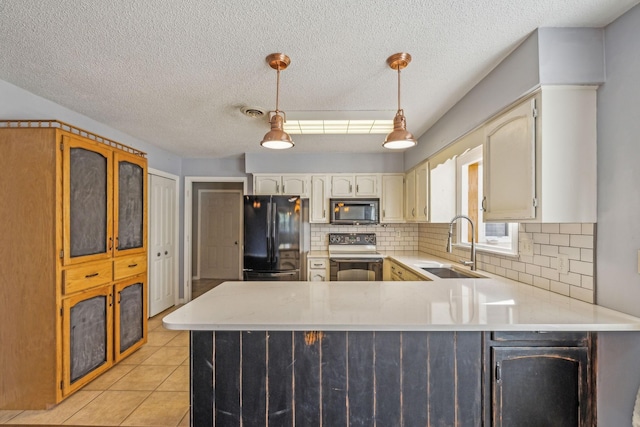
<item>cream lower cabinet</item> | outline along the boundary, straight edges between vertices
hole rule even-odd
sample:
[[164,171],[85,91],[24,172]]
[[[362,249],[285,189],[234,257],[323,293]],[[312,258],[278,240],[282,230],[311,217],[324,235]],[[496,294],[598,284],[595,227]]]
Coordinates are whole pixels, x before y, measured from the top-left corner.
[[422,281],[429,280],[422,277],[398,263],[392,260],[385,260],[388,264],[388,269],[389,275],[387,280],[396,281]]
[[329,281],[329,262],[327,258],[318,258],[312,257],[308,259],[308,274],[307,281]]
[[596,87],[582,86],[543,87],[534,95],[487,123],[484,128],[485,136],[483,147],[483,199],[484,221],[510,222],[574,222],[591,223],[596,222],[596,198],[597,194],[596,171]]

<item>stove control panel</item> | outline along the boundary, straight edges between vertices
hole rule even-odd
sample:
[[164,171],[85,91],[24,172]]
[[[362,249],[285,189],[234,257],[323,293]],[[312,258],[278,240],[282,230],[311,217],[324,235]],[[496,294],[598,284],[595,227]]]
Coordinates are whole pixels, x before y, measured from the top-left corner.
[[329,245],[376,245],[376,233],[329,233]]

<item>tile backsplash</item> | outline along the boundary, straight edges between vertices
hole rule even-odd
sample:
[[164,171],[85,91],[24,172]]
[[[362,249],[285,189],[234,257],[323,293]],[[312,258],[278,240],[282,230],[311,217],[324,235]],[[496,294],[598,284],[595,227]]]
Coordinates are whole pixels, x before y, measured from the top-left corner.
[[310,224],[311,228],[311,251],[317,251],[327,250],[328,238],[328,233],[376,233],[377,249],[382,252],[387,251],[417,251],[419,245],[418,224],[391,224],[372,226],[352,226],[321,224]]
[[[507,256],[477,251],[477,265],[478,269],[590,303],[595,303],[595,257],[596,225],[589,223],[569,223],[565,224],[519,224],[519,244],[521,252],[527,241],[533,247],[533,255]],[[327,250],[329,233],[376,233],[378,250],[382,252],[389,251],[419,251],[456,262],[469,259],[469,250],[456,247],[451,255],[445,251],[449,225],[442,223],[427,223],[415,224],[407,223],[372,226],[338,226],[326,224],[311,224],[311,250],[318,251]],[[568,270],[566,274],[561,274],[558,268],[558,255],[564,255],[568,261]]]
[[[506,256],[477,251],[477,267],[481,270],[591,303],[595,303],[595,224],[588,223],[572,223],[570,224],[519,224],[519,245],[521,251],[526,242],[532,243],[533,255]],[[455,248],[453,255],[445,251],[449,224],[419,224],[419,250],[438,257],[456,261],[460,259],[469,260],[469,250]],[[564,255],[568,261],[568,270],[566,274],[560,274],[558,267],[558,255]]]

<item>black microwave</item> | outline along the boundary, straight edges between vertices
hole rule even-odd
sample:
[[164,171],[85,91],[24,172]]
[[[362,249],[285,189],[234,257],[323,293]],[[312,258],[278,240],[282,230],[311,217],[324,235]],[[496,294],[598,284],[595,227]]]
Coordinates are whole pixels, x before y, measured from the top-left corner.
[[353,198],[347,199],[332,199],[330,201],[330,224],[356,225],[379,224],[379,199],[357,199]]

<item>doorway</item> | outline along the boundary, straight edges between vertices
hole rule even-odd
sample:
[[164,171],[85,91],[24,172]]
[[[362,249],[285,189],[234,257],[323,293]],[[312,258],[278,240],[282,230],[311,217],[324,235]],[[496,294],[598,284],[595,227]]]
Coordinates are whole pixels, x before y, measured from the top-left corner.
[[178,258],[177,249],[178,234],[177,219],[178,215],[177,196],[179,189],[177,176],[149,169],[149,249],[148,261],[149,287],[149,318],[176,304],[178,292]]
[[202,279],[226,279],[237,280],[241,271],[240,256],[240,247],[242,208],[242,191],[236,190],[216,190],[200,189],[198,193],[198,200],[197,265],[197,278]]
[[[193,281],[200,279],[198,249],[199,251],[199,217],[199,193],[206,190],[219,192],[228,191],[235,192],[239,200],[238,204],[241,206],[243,194],[247,194],[247,177],[193,177],[185,176],[184,234],[184,286],[180,301],[187,302],[193,298],[193,293],[199,290],[194,287]],[[236,217],[239,221],[239,234],[238,239],[232,242],[238,241],[237,245],[233,244],[237,251],[239,261],[237,272],[223,279],[201,279],[198,283],[206,281],[216,283],[225,279],[232,280],[242,280],[242,209]],[[210,213],[201,215],[215,218],[218,217],[217,207],[214,205]]]

